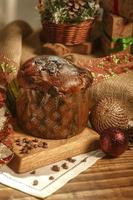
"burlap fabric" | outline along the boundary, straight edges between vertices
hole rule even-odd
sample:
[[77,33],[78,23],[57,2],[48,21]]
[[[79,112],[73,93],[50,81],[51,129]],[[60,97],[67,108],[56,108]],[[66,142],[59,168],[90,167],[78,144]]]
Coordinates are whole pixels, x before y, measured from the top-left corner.
[[94,103],[95,103],[102,98],[107,97],[112,97],[115,99],[117,99],[123,102],[126,106],[129,114],[129,118],[132,119],[133,119],[133,72],[129,72],[131,73],[122,74],[118,76],[110,78],[107,80],[102,81],[95,85],[94,85],[90,88],[90,92],[93,102]]
[[29,59],[38,55],[41,55],[42,53],[42,47],[43,43],[41,43],[40,38],[40,34],[39,36],[40,32],[39,31],[35,31],[33,32],[27,36],[23,42],[22,50],[21,55],[21,64],[22,64],[28,60]]
[[[26,60],[36,55],[40,55],[42,52],[42,48],[44,44],[40,42],[39,35],[39,33],[32,32],[30,27],[24,22],[19,22],[14,22],[10,24],[2,31],[0,39],[0,49],[4,54],[17,63],[20,64],[21,61],[22,65]],[[94,84],[93,85],[90,89],[91,99],[89,99],[93,101],[92,105],[96,102],[102,98],[109,96],[121,100],[127,106],[130,118],[133,118],[133,70],[132,72],[133,67],[133,63],[132,62],[126,66],[126,68],[130,68],[130,72],[110,77],[106,80],[106,79],[100,81]],[[72,54],[68,55],[61,55],[64,57],[70,60],[76,64],[77,65],[82,67],[86,67],[91,71],[91,67],[90,70],[89,67],[92,62],[92,58],[93,56],[93,61],[99,62],[100,61],[96,58],[95,57],[94,59],[95,55],[91,56],[87,56],[78,54]],[[121,65],[119,65],[123,67],[125,66]],[[97,76],[98,74],[100,72],[97,72]],[[25,40],[22,39],[25,37]],[[23,45],[22,43],[23,40]]]
[[7,57],[9,59],[13,61],[19,66],[20,64],[21,57],[22,53],[22,42],[30,33],[31,35],[32,30],[31,28],[26,22],[18,20],[19,21],[15,21],[7,25],[0,33],[0,53]]

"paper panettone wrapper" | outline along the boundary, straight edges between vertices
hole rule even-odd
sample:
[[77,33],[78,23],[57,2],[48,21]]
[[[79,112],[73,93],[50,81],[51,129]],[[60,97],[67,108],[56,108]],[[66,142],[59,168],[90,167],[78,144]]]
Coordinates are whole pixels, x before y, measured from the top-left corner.
[[104,12],[103,17],[103,29],[109,37],[113,38],[128,37],[132,37],[133,33],[133,22],[129,22],[124,18],[108,12]]
[[101,5],[106,11],[111,12],[115,14],[119,15],[129,20],[129,21],[133,21],[133,1],[131,0],[100,0],[100,3]]

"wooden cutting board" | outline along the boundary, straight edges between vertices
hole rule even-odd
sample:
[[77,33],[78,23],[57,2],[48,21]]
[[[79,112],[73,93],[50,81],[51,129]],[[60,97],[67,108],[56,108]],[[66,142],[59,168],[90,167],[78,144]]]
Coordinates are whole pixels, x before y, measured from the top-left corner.
[[[18,173],[22,173],[37,169],[37,168],[51,164],[61,160],[66,159],[70,157],[75,156],[81,153],[85,153],[89,151],[94,150],[99,147],[98,146],[99,142],[99,138],[98,134],[91,129],[87,128],[85,128],[81,133],[73,137],[68,139],[56,140],[36,139],[40,142],[41,141],[47,142],[48,148],[44,148],[40,147],[34,148],[27,154],[20,154],[20,150],[23,146],[18,146],[15,141],[14,144],[14,154],[15,152],[14,159],[9,163],[9,167],[13,169],[14,171]],[[20,132],[16,132],[15,135],[14,141],[18,139],[21,141],[25,138],[31,141],[35,139],[34,137],[25,135],[25,134]]]

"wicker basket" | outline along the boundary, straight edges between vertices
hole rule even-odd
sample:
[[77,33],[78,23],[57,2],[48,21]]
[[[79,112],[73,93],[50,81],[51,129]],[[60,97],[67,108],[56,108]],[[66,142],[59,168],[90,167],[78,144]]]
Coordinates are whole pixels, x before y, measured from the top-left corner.
[[67,45],[71,45],[78,44],[85,42],[91,29],[93,22],[93,20],[87,20],[78,24],[60,24],[50,23],[45,21],[42,25],[43,25],[43,40],[47,42],[56,43],[62,43]]

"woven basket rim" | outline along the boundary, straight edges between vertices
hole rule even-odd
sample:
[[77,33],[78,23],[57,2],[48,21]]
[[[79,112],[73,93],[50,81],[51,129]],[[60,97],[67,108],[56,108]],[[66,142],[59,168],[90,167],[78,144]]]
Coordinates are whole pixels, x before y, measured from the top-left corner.
[[42,23],[42,25],[47,24],[58,26],[76,26],[84,24],[93,23],[94,21],[94,19],[90,19],[77,23],[56,23],[44,20]]

